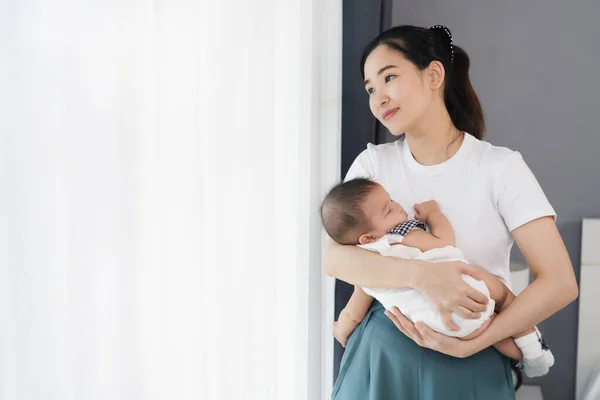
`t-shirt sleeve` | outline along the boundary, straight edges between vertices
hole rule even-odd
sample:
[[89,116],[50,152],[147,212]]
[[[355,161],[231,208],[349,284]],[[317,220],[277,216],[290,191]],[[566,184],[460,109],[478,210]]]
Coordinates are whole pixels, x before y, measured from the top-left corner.
[[504,161],[500,167],[501,171],[496,182],[495,191],[498,210],[509,230],[512,231],[521,226],[540,217],[551,216],[556,217],[555,211],[549,202],[537,180],[519,152],[512,152]]
[[369,143],[367,149],[366,149],[358,155],[350,167],[344,179],[345,182],[356,178],[367,178],[372,180],[376,180],[376,176],[373,145]]

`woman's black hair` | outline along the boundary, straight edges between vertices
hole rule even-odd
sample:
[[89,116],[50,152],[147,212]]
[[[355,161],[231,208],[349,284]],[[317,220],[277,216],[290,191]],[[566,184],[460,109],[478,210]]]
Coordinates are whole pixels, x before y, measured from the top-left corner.
[[454,125],[458,129],[469,133],[478,139],[482,139],[485,133],[485,124],[482,107],[469,79],[470,60],[466,52],[453,44],[452,37],[449,30],[445,27],[437,25],[431,28],[427,28],[405,25],[395,27],[385,31],[368,44],[363,53],[361,61],[361,71],[364,81],[364,68],[367,57],[379,46],[384,45],[398,52],[415,65],[421,71],[428,67],[433,60],[442,62],[445,70],[444,95],[445,104]]

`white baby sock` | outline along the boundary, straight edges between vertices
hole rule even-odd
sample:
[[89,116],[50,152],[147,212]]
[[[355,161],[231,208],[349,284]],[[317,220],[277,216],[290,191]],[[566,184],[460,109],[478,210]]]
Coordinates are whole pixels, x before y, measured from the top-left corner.
[[537,377],[545,375],[554,364],[554,356],[544,341],[540,332],[536,327],[536,331],[519,338],[514,339],[516,344],[521,350],[523,354],[523,364],[525,374],[529,377]]

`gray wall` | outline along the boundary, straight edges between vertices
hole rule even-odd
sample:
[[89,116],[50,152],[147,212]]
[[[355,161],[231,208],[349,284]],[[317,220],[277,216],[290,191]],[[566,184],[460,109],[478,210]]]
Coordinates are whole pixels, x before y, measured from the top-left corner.
[[[600,217],[600,79],[598,71],[600,64],[600,1],[522,0],[486,1],[470,0],[394,0],[392,25],[409,24],[425,26],[444,23],[452,31],[456,43],[469,53],[472,63],[471,78],[482,102],[488,125],[488,142],[520,151],[538,179],[558,214],[558,224],[579,280],[581,219],[585,217]],[[573,303],[540,325],[558,362],[547,376],[527,382],[541,384],[545,400],[566,400],[574,398],[577,343],[577,303]],[[522,256],[515,251],[514,259],[522,261]]]

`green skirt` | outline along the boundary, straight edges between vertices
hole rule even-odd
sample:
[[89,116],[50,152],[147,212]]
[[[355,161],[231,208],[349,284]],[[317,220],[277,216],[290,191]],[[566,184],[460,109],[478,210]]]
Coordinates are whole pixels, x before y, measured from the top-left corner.
[[383,306],[375,301],[362,323],[356,328],[349,340],[341,362],[340,371],[332,392],[332,399],[337,400],[515,400],[515,395],[510,366],[510,360],[491,347],[467,358],[461,359],[448,356],[419,346],[400,332],[385,314]]

